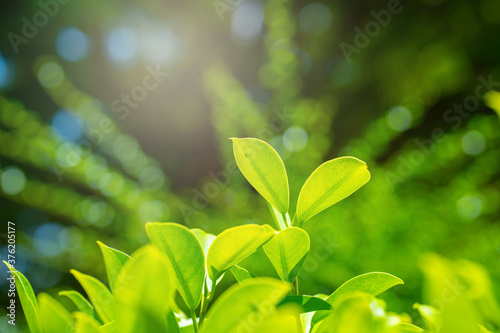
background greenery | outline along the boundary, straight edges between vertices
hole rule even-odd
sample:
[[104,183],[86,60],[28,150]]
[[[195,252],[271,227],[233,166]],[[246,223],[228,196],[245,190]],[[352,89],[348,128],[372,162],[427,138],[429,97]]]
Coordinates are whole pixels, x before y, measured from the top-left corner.
[[[296,200],[301,185],[317,165],[336,156],[352,155],[367,162],[373,179],[352,196],[310,220],[304,226],[312,238],[310,258],[303,268],[301,288],[304,293],[329,293],[354,275],[372,271],[385,271],[402,278],[407,283],[384,295],[392,310],[412,312],[411,305],[422,298],[419,258],[430,250],[451,258],[467,258],[487,266],[499,291],[500,263],[500,232],[498,208],[500,204],[500,140],[498,115],[474,96],[482,78],[500,82],[498,31],[500,24],[500,3],[494,0],[466,1],[427,0],[401,1],[399,14],[390,15],[390,22],[347,59],[339,46],[344,42],[354,46],[359,29],[363,30],[392,1],[341,1],[317,2],[276,0],[231,2],[227,1],[73,1],[50,8],[56,13],[15,51],[10,33],[22,36],[25,19],[31,23],[44,6],[36,2],[18,2],[1,11],[0,76],[0,127],[1,209],[2,225],[11,220],[17,224],[16,267],[28,277],[36,292],[79,288],[68,270],[72,268],[105,279],[96,239],[129,253],[147,241],[144,224],[149,221],[171,221],[217,233],[230,226],[246,223],[270,223],[267,207],[235,168],[229,137],[253,136],[270,142],[283,157],[290,180],[292,197]],[[132,107],[117,109],[123,94],[137,93],[150,71],[169,72],[158,79],[160,83]],[[243,263],[249,270],[268,259],[260,252]],[[0,285],[2,300],[6,300],[7,272],[2,269]],[[461,113],[447,111],[477,100]],[[446,133],[438,141],[430,142],[439,131]],[[270,262],[265,273],[275,276]],[[6,247],[2,247],[2,259],[7,257]]]

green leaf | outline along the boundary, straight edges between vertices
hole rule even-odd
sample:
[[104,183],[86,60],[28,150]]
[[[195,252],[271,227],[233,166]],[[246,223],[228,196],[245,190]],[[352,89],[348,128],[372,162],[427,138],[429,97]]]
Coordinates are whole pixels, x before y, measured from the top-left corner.
[[215,239],[216,237],[215,235],[208,233],[201,229],[193,228],[195,229],[191,229],[191,231],[196,237],[200,243],[203,249],[205,256],[206,257],[210,246]]
[[485,326],[479,325],[481,333],[493,333],[493,332],[484,327]]
[[188,307],[193,310],[197,307],[201,300],[205,273],[205,259],[203,250],[195,234],[185,227],[175,223],[147,223],[146,229],[151,242],[161,250],[166,256],[175,274],[176,286]]
[[246,280],[229,288],[225,293],[220,296],[209,311],[206,319],[201,328],[200,333],[218,333],[255,332],[266,317],[270,317],[275,311],[275,306],[290,290],[292,286],[288,283],[282,282],[278,280],[269,278],[258,278]]
[[86,298],[78,292],[76,291],[71,290],[69,291],[60,291],[59,294],[61,296],[65,296],[69,298],[81,312],[82,312],[93,317],[94,317],[94,308]]
[[116,287],[115,294],[117,306],[116,323],[116,332],[123,333],[150,332],[168,332],[168,329],[166,317],[172,306],[175,289],[173,277],[174,276],[167,258],[162,252],[152,245],[146,245],[138,250],[132,255],[132,259],[127,262],[118,276],[116,280]]
[[[329,296],[326,300],[333,308],[345,298],[349,296],[360,292],[369,294],[375,296],[398,284],[405,284],[402,280],[388,273],[374,272],[357,276],[349,280],[342,285],[333,293]],[[327,311],[317,311],[314,315],[311,321],[311,327],[312,327],[329,315]]]
[[337,305],[332,311],[328,311],[329,314],[326,319],[322,321],[314,331],[317,333],[352,333],[356,332],[371,333],[387,333],[387,320],[385,314],[385,310],[377,303],[373,296],[362,293],[347,294]]
[[423,319],[428,329],[433,332],[439,332],[441,327],[440,312],[436,309],[433,307],[428,305],[424,305],[416,303],[412,308],[417,309],[420,315]]
[[70,313],[57,301],[46,293],[40,293],[38,297],[41,327],[42,325],[44,332],[73,332],[74,323],[74,319]]
[[351,157],[341,157],[325,162],[316,169],[306,181],[302,188],[298,199],[296,216],[298,221],[301,223],[306,221],[322,211],[350,195],[370,180],[370,175],[366,163],[358,159]]
[[253,253],[261,246],[274,236],[275,232],[270,226],[266,225],[262,226],[256,225],[243,225],[227,229],[217,236],[208,250],[207,259],[208,274],[211,280],[216,280],[227,270]]
[[13,267],[5,261],[3,261],[7,266],[15,280],[15,284],[18,296],[19,297],[26,320],[31,333],[41,333],[42,331],[40,323],[39,314],[39,310],[38,303],[32,288],[29,282],[23,274],[18,271]]
[[113,292],[114,288],[114,285],[116,277],[125,263],[130,259],[130,256],[123,252],[110,247],[106,245],[99,241],[97,242],[101,249],[105,264],[108,279],[110,288]]
[[302,309],[301,313],[313,312],[311,311],[327,310],[331,310],[331,305],[327,302],[317,297],[305,295],[298,296],[286,296],[279,304],[279,306],[286,304],[290,304],[290,303],[299,305]]
[[75,270],[70,270],[71,274],[72,273],[82,286],[87,294],[97,313],[105,324],[111,321],[115,318],[115,306],[113,297],[111,293],[107,287],[101,282],[92,276],[81,273]]
[[170,333],[180,333],[180,328],[172,308],[171,308],[167,310],[166,318],[167,328],[167,332]]
[[92,316],[88,315],[87,313],[81,312],[74,312],[73,315],[74,316],[76,321],[75,328],[75,333],[102,333],[101,326],[99,322]]
[[233,275],[238,282],[241,282],[247,279],[255,278],[256,276],[245,269],[237,265],[235,265],[231,267],[230,270]]
[[289,205],[289,189],[288,180],[284,164],[277,152],[268,144],[262,140],[251,138],[230,138],[233,142],[233,148],[235,159],[240,170],[249,183],[273,206],[281,213],[284,214],[288,211]]
[[[296,278],[309,251],[310,247],[310,240],[308,234],[302,229],[294,227],[290,227],[281,231],[277,234],[262,247],[270,260],[279,276],[284,281],[292,282]],[[296,270],[295,267],[300,264],[300,265]]]

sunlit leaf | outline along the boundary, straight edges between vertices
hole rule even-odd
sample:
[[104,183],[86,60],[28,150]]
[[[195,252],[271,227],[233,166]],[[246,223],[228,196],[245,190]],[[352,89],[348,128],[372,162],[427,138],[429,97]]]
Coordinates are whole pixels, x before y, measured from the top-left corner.
[[40,321],[43,328],[44,332],[65,332],[69,333],[73,331],[74,325],[74,319],[68,310],[65,308],[57,301],[49,295],[45,293],[40,293],[38,296],[39,309],[40,313]]
[[180,333],[180,328],[172,308],[171,308],[167,310],[166,318],[167,330],[168,333]]
[[147,223],[146,228],[151,242],[161,250],[166,256],[175,274],[176,285],[177,289],[190,309],[195,309],[200,302],[202,296],[202,292],[205,274],[205,258],[203,250],[195,234],[185,227],[175,223]]
[[132,255],[133,259],[127,262],[118,276],[116,282],[115,295],[117,304],[116,327],[116,332],[123,333],[150,332],[167,332],[168,327],[166,317],[173,301],[173,294],[175,290],[173,276],[169,262],[165,255],[150,244],[139,249]]
[[418,311],[420,315],[423,319],[428,329],[433,332],[439,332],[440,330],[441,325],[440,312],[436,309],[435,308],[428,305],[424,305],[416,303],[413,307],[418,310]]
[[227,270],[234,265],[238,263],[253,253],[261,246],[274,236],[275,232],[270,226],[266,225],[262,226],[256,225],[244,225],[227,229],[217,236],[210,247],[207,256],[207,260],[208,274],[211,280],[217,279]]
[[101,282],[92,276],[81,273],[75,270],[69,271],[72,273],[82,286],[87,294],[95,310],[100,317],[105,324],[111,321],[115,318],[115,306],[113,297],[111,293],[107,287]]
[[[282,280],[292,282],[297,276],[310,248],[310,240],[308,234],[303,229],[293,227],[282,230],[277,234],[262,247]],[[295,267],[300,264],[298,268]]]
[[75,326],[75,333],[103,333],[104,330],[102,329],[100,324],[95,318],[91,316],[86,313],[80,312],[76,312],[72,314],[74,315],[76,321]]
[[370,175],[365,162],[353,157],[341,157],[326,162],[319,166],[310,176],[306,181],[301,190],[298,199],[296,216],[298,221],[301,223],[306,221],[322,211],[350,195],[370,180]]
[[320,298],[312,296],[304,295],[300,295],[298,296],[286,296],[279,304],[280,306],[286,304],[290,304],[290,303],[299,305],[302,309],[301,313],[305,313],[314,311],[325,310],[331,310],[331,305],[327,302]]
[[114,288],[114,285],[116,277],[125,263],[130,259],[130,256],[123,252],[110,247],[98,241],[98,244],[102,252],[105,264],[108,279],[110,288],[113,292]]
[[82,295],[79,292],[70,290],[71,291],[63,291],[59,292],[59,295],[68,297],[75,305],[78,309],[78,310],[91,316],[94,317],[94,309],[93,307],[87,299]]
[[206,319],[201,329],[201,333],[219,333],[254,332],[262,324],[264,319],[271,316],[275,310],[275,306],[289,291],[292,285],[281,281],[269,278],[258,278],[254,279],[248,279],[231,287],[223,294],[217,300],[209,311]]
[[[326,300],[333,308],[346,297],[361,292],[375,296],[398,284],[405,284],[402,280],[388,273],[376,272],[356,276],[342,285],[333,293],[329,296]],[[328,311],[318,311],[313,317],[311,321],[311,327],[312,327],[327,316],[328,316]]]
[[256,276],[251,273],[247,270],[237,265],[235,265],[230,268],[230,270],[231,272],[237,281],[239,282],[243,281],[247,279],[255,278]]
[[322,321],[314,331],[316,333],[352,333],[356,332],[365,333],[385,333],[386,321],[384,311],[371,295],[360,293],[354,293],[342,299],[333,310],[328,312],[329,314],[326,319]]
[[39,315],[39,310],[38,303],[32,288],[25,276],[10,265],[5,261],[3,261],[7,266],[9,270],[14,277],[17,294],[20,300],[27,323],[29,328],[32,333],[37,333],[42,332]]
[[272,205],[281,213],[284,214],[288,211],[289,205],[289,191],[288,180],[284,164],[277,152],[268,144],[261,140],[253,138],[231,138],[233,142],[233,148],[235,159],[240,170],[249,183]]

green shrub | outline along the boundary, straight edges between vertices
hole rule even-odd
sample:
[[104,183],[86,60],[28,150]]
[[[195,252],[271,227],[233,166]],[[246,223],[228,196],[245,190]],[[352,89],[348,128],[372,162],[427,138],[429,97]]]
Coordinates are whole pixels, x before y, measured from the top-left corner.
[[[428,255],[422,263],[427,283],[427,295],[431,305],[414,304],[424,328],[413,325],[410,315],[387,312],[384,302],[375,296],[404,281],[390,274],[377,272],[360,275],[346,282],[330,295],[300,295],[298,275],[310,249],[309,235],[300,227],[310,218],[350,195],[370,180],[370,174],[364,162],[352,157],[342,157],[325,162],[312,173],[301,189],[293,218],[290,214],[289,186],[284,164],[275,150],[265,142],[255,139],[232,139],[236,161],[243,175],[268,203],[274,227],[248,224],[230,228],[215,236],[198,229],[189,229],[177,223],[147,223],[146,229],[152,244],[143,246],[131,256],[98,242],[103,255],[109,286],[90,276],[74,270],[70,271],[84,288],[89,300],[76,291],[64,291],[59,294],[70,299],[77,310],[72,314],[48,294],[42,293],[36,297],[27,279],[13,267],[6,263],[15,279],[20,300],[31,332],[197,332],[206,333],[245,332],[274,333],[278,332],[391,333],[418,332],[452,333],[492,332],[500,326],[500,309],[494,296],[488,275],[484,269],[467,261],[452,262],[435,255]],[[237,264],[259,249],[263,249],[281,280],[256,276]],[[212,303],[218,283],[226,274],[232,274],[238,282],[224,292]],[[186,315],[174,301],[176,291],[183,300],[182,306],[190,310]]]

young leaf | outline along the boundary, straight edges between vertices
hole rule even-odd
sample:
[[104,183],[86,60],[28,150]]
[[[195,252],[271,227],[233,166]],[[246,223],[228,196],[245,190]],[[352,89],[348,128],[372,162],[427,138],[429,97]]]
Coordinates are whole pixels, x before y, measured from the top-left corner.
[[166,319],[167,327],[167,331],[165,332],[172,333],[180,333],[180,328],[172,308],[171,308],[167,310]]
[[370,174],[365,163],[358,159],[351,157],[341,157],[325,162],[316,169],[306,181],[302,188],[298,199],[296,217],[300,223],[307,221],[315,215],[350,195],[370,180]]
[[20,300],[22,307],[30,332],[35,333],[41,333],[42,331],[40,323],[39,314],[39,310],[38,303],[32,288],[25,276],[5,261],[3,261],[7,266],[15,280],[15,284],[18,296]]
[[383,333],[387,332],[386,327],[386,318],[384,309],[374,301],[374,297],[370,295],[362,293],[355,293],[348,295],[342,299],[332,311],[328,311],[329,314],[325,320],[320,323],[317,328],[313,331],[317,333],[352,333],[356,332]]
[[100,323],[93,317],[87,314],[88,313],[78,312],[74,312],[73,315],[74,316],[76,321],[75,326],[75,333],[104,333],[102,332]]
[[99,241],[97,242],[101,249],[105,264],[108,279],[110,288],[113,292],[114,288],[114,284],[116,277],[125,263],[130,259],[130,256],[123,252],[110,247],[106,245]]
[[233,148],[235,159],[240,170],[249,183],[272,205],[281,213],[284,214],[288,211],[289,205],[289,189],[288,180],[284,164],[277,152],[268,144],[262,140],[251,138],[230,138],[233,142]]
[[173,294],[175,291],[173,276],[169,262],[165,255],[152,245],[146,245],[135,252],[132,256],[133,259],[127,262],[117,277],[115,287],[115,294],[117,307],[116,320],[116,332],[123,333],[150,332],[169,332],[166,317],[170,309],[173,302]]
[[[361,292],[375,296],[398,284],[405,284],[402,280],[388,273],[374,272],[357,276],[349,280],[343,284],[333,293],[329,296],[326,300],[333,308],[346,297]],[[327,311],[317,311],[314,315],[311,321],[311,327],[312,327],[329,315]]]
[[172,267],[175,277],[177,289],[183,298],[187,306],[192,310],[196,308],[200,302],[202,295],[202,291],[205,274],[205,259],[203,250],[195,234],[185,227],[175,223],[148,223],[146,226],[147,233],[152,243],[165,254]]
[[[263,246],[263,248],[267,256],[270,260],[279,276],[284,281],[292,282],[297,276],[300,270],[302,264],[310,249],[310,240],[308,234],[302,229],[294,227],[291,227],[286,229],[282,230]],[[300,264],[298,268],[295,267]]]
[[86,298],[78,292],[76,291],[71,290],[69,291],[60,291],[59,294],[61,296],[65,296],[69,298],[81,312],[93,317],[94,317],[94,308]]
[[441,328],[440,312],[432,306],[417,303],[415,304],[414,304],[413,308],[418,310],[419,313],[426,325],[428,329],[432,332],[439,332]]
[[331,305],[327,302],[320,298],[312,296],[304,295],[298,296],[287,296],[277,305],[280,306],[287,304],[295,304],[299,305],[302,309],[301,313],[313,312],[311,311],[327,310],[331,310]]
[[266,317],[270,317],[275,311],[275,305],[291,290],[291,284],[268,278],[255,278],[246,280],[229,288],[225,293],[220,296],[209,311],[206,319],[201,328],[200,333],[215,333],[258,332],[258,328]]
[[92,303],[97,313],[105,324],[113,320],[115,316],[115,306],[113,297],[111,293],[107,287],[101,282],[92,276],[81,273],[75,270],[70,270],[70,271],[80,283],[84,289]]
[[241,282],[247,279],[255,278],[256,276],[251,273],[247,270],[237,265],[235,265],[231,267],[230,270],[233,275],[238,282]]
[[203,249],[206,258],[208,250],[210,246],[216,237],[215,235],[208,233],[201,229],[193,228],[195,229],[191,229],[191,231],[196,237],[200,243]]
[[224,272],[256,251],[261,246],[274,236],[274,229],[267,225],[262,226],[256,225],[243,225],[227,229],[217,236],[208,250],[207,259],[208,274],[211,280],[218,279]]
[[46,293],[40,293],[38,296],[39,307],[40,311],[40,321],[43,328],[44,332],[72,332],[74,325],[74,319],[70,313],[57,301]]

